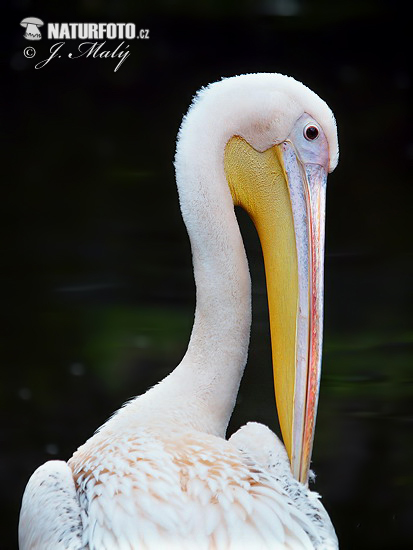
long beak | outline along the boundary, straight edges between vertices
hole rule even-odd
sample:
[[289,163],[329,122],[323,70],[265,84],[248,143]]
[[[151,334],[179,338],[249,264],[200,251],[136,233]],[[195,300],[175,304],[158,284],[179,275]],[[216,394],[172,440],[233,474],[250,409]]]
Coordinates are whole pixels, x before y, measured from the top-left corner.
[[321,367],[323,299],[324,233],[326,173],[320,165],[301,165],[291,143],[287,141],[262,152],[255,151],[243,138],[235,136],[228,142],[225,153],[225,171],[234,202],[247,210],[257,228],[263,252],[267,284],[275,391],[279,420],[284,441],[290,459],[293,476],[303,483],[307,483],[313,443]]

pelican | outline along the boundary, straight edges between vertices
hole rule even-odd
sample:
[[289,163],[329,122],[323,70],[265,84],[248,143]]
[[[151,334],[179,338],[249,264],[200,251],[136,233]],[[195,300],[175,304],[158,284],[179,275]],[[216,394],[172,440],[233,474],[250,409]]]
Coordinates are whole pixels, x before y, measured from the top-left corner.
[[[68,461],[50,461],[36,469],[24,492],[19,527],[20,550],[263,549],[338,549],[334,528],[317,494],[309,490],[308,482],[320,378],[322,339],[325,195],[327,174],[335,168],[339,157],[335,119],[327,104],[303,84],[285,75],[264,73],[226,78],[200,90],[183,120],[177,139],[175,166],[181,210],[191,243],[196,291],[196,311],[188,348],[180,364],[162,382],[120,408]],[[266,274],[276,402],[284,445],[266,426],[249,422],[227,440],[225,436],[246,362],[251,321],[251,285],[247,260],[233,205],[243,206],[254,222],[262,245]]]

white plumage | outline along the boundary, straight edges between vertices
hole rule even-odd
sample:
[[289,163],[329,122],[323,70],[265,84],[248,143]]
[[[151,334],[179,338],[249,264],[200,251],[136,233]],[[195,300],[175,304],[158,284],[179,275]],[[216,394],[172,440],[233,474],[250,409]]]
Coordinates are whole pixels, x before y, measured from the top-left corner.
[[330,110],[318,96],[293,79],[279,75],[247,75],[222,81],[202,90],[181,126],[176,159],[177,180],[182,211],[191,241],[197,290],[197,303],[194,326],[188,350],[180,365],[161,383],[123,407],[66,462],[52,461],[40,467],[31,478],[24,493],[19,529],[20,550],[83,550],[192,549],[202,550],[281,549],[336,549],[337,541],[333,527],[317,495],[293,478],[285,449],[276,436],[265,426],[249,422],[227,441],[225,435],[246,361],[251,317],[249,271],[223,167],[223,151],[230,136],[241,135],[259,151],[286,139],[298,118],[305,112],[321,122],[330,147],[330,170],[335,167],[338,152],[334,121]]
[[248,423],[227,441],[219,437],[165,424],[157,429],[140,428],[119,433],[112,431],[109,423],[78,450],[69,462],[52,461],[40,467],[33,475],[25,492],[21,522],[24,532],[20,537],[21,549],[69,550],[160,549],[292,549],[333,549],[337,547],[334,531],[317,494],[293,479],[284,447],[274,434],[262,424]]

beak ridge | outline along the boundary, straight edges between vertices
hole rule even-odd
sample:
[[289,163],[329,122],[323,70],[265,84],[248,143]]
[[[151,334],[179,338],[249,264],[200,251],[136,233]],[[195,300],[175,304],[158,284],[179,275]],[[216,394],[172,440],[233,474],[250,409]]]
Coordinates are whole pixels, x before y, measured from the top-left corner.
[[290,193],[296,239],[299,289],[297,323],[297,345],[292,437],[291,465],[294,476],[302,483],[307,484],[314,436],[321,370],[323,318],[324,235],[325,219],[325,200],[327,175],[323,166],[312,164],[302,165],[299,161],[292,145],[287,141],[282,144],[284,165]]

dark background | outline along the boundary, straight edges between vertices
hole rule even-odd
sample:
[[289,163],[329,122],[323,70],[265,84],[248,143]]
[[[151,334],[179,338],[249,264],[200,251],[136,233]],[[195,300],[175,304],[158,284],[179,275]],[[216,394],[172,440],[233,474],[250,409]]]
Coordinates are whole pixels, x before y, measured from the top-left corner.
[[[395,2],[329,2],[322,0],[280,0],[224,2],[159,2],[156,9],[132,2],[87,1],[70,3],[15,1],[3,21],[2,118],[1,278],[1,364],[0,487],[1,549],[16,549],[17,521],[22,492],[31,472],[51,457],[65,459],[123,402],[165,376],[182,358],[191,328],[195,297],[189,245],[179,210],[172,163],[177,129],[196,89],[223,76],[259,71],[282,72],[301,80],[326,100],[336,114],[342,158],[328,183],[324,362],[313,466],[318,475],[314,489],[321,493],[344,549],[400,549],[412,547],[413,427],[412,233],[411,228],[413,138],[411,131],[410,16]],[[131,22],[150,31],[150,40],[129,42],[131,55],[115,74],[115,59],[66,59],[66,51],[76,52],[78,42],[67,40],[65,54],[39,71],[33,65],[46,57],[53,41],[27,42],[19,20],[32,14],[48,22]],[[249,420],[258,420],[277,430],[272,386],[264,278],[258,239],[246,216],[240,213],[254,284],[254,318],[250,356],[230,431]],[[21,52],[28,46],[36,47],[37,57],[27,61]]]

